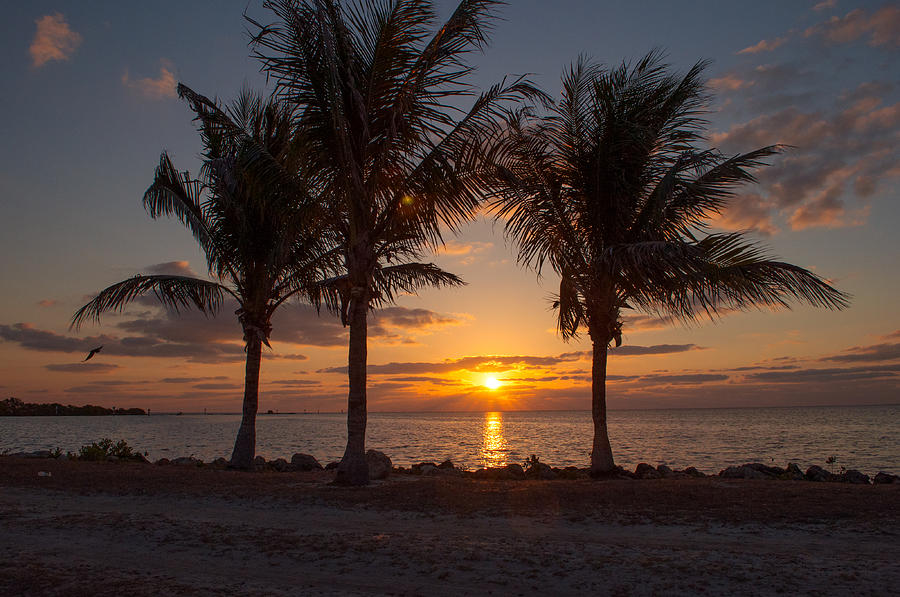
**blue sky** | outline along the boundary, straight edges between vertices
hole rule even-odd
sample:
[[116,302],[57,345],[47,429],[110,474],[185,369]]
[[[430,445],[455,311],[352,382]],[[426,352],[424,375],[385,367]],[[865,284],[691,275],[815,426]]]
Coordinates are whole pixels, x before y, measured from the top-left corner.
[[[716,97],[710,107],[710,140],[727,152],[745,151],[774,142],[797,146],[760,175],[761,185],[748,189],[718,224],[725,229],[750,229],[777,254],[832,278],[855,297],[852,309],[836,314],[801,308],[791,312],[738,314],[692,330],[637,323],[626,329],[626,341],[633,346],[689,346],[694,348],[612,361],[611,372],[622,377],[609,398],[614,407],[899,402],[900,318],[896,313],[900,159],[900,6],[883,2],[612,2],[515,0],[502,10],[487,54],[471,58],[480,67],[474,82],[485,86],[508,74],[528,73],[550,93],[558,93],[560,72],[581,53],[608,65],[637,58],[654,48],[665,48],[674,69],[684,70],[701,58],[714,60],[707,72]],[[178,341],[185,356],[240,334],[226,311],[220,323],[191,318],[177,325],[149,305],[76,334],[67,330],[68,319],[88,294],[136,272],[164,264],[202,273],[202,262],[190,237],[176,223],[150,221],[139,205],[161,151],[168,150],[181,168],[195,170],[200,146],[187,107],[174,96],[175,80],[207,95],[231,98],[244,84],[262,88],[266,80],[249,54],[242,11],[267,22],[258,2],[57,2],[18,3],[8,6],[2,27],[4,142],[0,148],[0,277],[4,282],[0,323],[1,391],[28,399],[143,405],[166,409],[237,409],[242,368],[232,357],[202,361],[149,354],[110,351],[99,369],[74,369],[84,347],[102,335],[113,347],[124,338],[153,336],[161,346]],[[587,362],[564,359],[540,369],[538,359],[585,350],[585,343],[565,345],[554,336],[545,298],[553,285],[517,268],[499,230],[481,221],[472,225],[436,260],[471,283],[465,289],[406,298],[382,317],[370,351],[371,364],[419,363],[408,370],[444,369],[454,380],[397,372],[372,377],[372,408],[378,410],[587,407],[585,381],[574,379]],[[301,310],[284,316],[282,342],[264,365],[262,407],[339,409],[344,398],[340,374],[328,373],[346,358],[341,327]],[[477,383],[488,364],[511,380],[504,391],[484,392]],[[481,365],[453,370],[446,362],[479,357]],[[488,356],[522,356],[522,360],[502,365]],[[731,370],[756,366],[769,377]],[[787,383],[778,371],[805,372]],[[454,4],[442,0],[437,7],[446,16]],[[772,369],[789,361],[792,369]]]

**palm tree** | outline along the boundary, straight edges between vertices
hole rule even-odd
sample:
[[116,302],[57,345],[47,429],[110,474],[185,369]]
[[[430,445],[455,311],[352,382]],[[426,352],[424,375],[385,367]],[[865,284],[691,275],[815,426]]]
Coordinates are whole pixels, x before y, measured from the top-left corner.
[[466,80],[472,69],[465,61],[467,53],[483,48],[496,0],[463,0],[447,21],[431,32],[437,20],[432,3],[426,0],[363,0],[345,3],[334,0],[269,0],[263,4],[276,15],[277,24],[265,26],[247,18],[254,30],[253,44],[266,72],[276,81],[281,97],[298,107],[297,143],[304,147],[305,171],[316,173],[343,254],[342,275],[331,280],[322,297],[349,328],[347,445],[337,473],[337,483],[367,484],[369,471],[365,460],[367,327],[368,310],[394,300],[398,293],[412,293],[425,286],[455,286],[463,281],[431,264],[419,262],[425,251],[442,243],[442,231],[453,231],[474,215],[487,174],[494,172],[485,139],[496,135],[504,103],[537,93],[526,80],[504,81],[476,97],[468,112],[455,106],[463,98],[476,95]]
[[707,63],[700,62],[682,76],[669,73],[658,52],[652,52],[634,65],[605,70],[581,58],[563,77],[562,98],[541,118],[524,108],[510,115],[505,154],[499,163],[506,183],[491,206],[497,218],[506,220],[505,233],[518,243],[518,261],[540,272],[547,262],[561,279],[554,306],[562,339],[569,340],[585,327],[592,342],[592,413],[594,429],[590,471],[596,475],[615,469],[608,436],[605,389],[608,346],[622,344],[622,309],[636,309],[689,323],[734,309],[787,307],[792,301],[838,310],[848,305],[848,297],[808,270],[766,256],[764,250],[738,233],[708,233],[709,219],[725,207],[739,186],[754,181],[753,171],[782,149],[775,145],[732,157],[702,148],[706,94],[702,73]]
[[177,311],[193,307],[210,316],[218,313],[227,294],[240,306],[235,313],[242,327],[246,353],[246,367],[242,418],[231,459],[231,466],[249,469],[255,456],[255,433],[262,345],[269,346],[272,313],[288,299],[298,296],[315,297],[315,285],[323,278],[327,254],[327,236],[317,227],[312,194],[298,173],[298,160],[292,144],[294,112],[289,106],[246,90],[226,109],[180,84],[177,91],[195,113],[204,148],[199,180],[177,169],[166,152],[162,153],[153,182],[144,195],[143,203],[151,217],[174,216],[190,230],[206,256],[210,280],[174,275],[138,275],[108,287],[75,313],[71,325],[76,328],[89,319],[99,322],[102,312],[121,311],[132,301],[150,292],[166,307]]

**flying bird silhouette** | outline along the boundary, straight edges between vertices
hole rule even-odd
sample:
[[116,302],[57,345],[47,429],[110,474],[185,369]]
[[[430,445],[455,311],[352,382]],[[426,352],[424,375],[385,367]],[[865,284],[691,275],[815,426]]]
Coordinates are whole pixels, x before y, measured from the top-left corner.
[[86,361],[90,360],[94,355],[102,350],[103,346],[102,345],[98,347],[93,349],[92,349],[84,360],[83,362]]

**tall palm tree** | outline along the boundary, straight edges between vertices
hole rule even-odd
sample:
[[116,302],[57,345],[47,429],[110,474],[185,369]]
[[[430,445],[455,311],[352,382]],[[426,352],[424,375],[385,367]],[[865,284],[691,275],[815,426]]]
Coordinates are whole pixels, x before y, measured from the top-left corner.
[[706,95],[702,61],[682,76],[670,74],[659,53],[652,52],[634,65],[605,70],[581,58],[563,77],[562,97],[543,118],[524,109],[510,115],[506,151],[499,163],[506,183],[491,206],[498,219],[505,219],[505,232],[518,243],[518,260],[539,272],[547,262],[561,279],[555,303],[559,334],[567,341],[585,327],[592,342],[592,412],[594,431],[591,459],[591,473],[601,474],[615,469],[608,435],[605,389],[608,346],[622,344],[622,309],[636,309],[689,322],[735,309],[785,307],[793,301],[837,310],[848,306],[848,297],[808,270],[767,257],[762,249],[737,233],[708,233],[709,219],[727,205],[739,186],[754,181],[753,171],[781,149],[774,145],[730,157],[710,149],[702,149]]
[[477,96],[467,112],[456,107],[463,98],[477,95],[466,80],[473,69],[464,61],[468,53],[484,46],[493,8],[502,3],[495,0],[463,0],[447,21],[433,30],[438,18],[429,0],[269,0],[263,5],[274,13],[277,23],[265,26],[248,18],[252,28],[255,51],[268,75],[275,80],[282,98],[298,107],[297,143],[304,147],[305,171],[316,173],[343,253],[343,274],[330,281],[323,297],[349,327],[347,447],[337,472],[337,483],[367,484],[369,471],[365,460],[367,319],[369,309],[393,300],[397,293],[414,292],[425,286],[451,286],[463,283],[457,276],[420,261],[425,251],[440,244],[442,231],[453,231],[474,214],[486,176],[494,171],[485,139],[496,135],[504,104],[535,95],[536,91],[526,80],[505,81]]
[[76,312],[71,325],[78,327],[89,318],[98,322],[105,311],[121,311],[136,298],[151,293],[166,307],[177,311],[193,307],[210,316],[218,313],[227,294],[240,306],[235,313],[242,327],[246,353],[246,366],[242,418],[231,459],[231,466],[249,469],[255,456],[255,433],[262,345],[269,346],[272,313],[287,300],[297,296],[316,297],[316,284],[325,276],[328,242],[314,215],[317,203],[300,173],[293,145],[294,112],[288,105],[246,90],[226,109],[180,84],[177,91],[195,113],[204,149],[199,179],[177,169],[166,152],[162,153],[153,182],[144,195],[142,203],[152,218],[167,216],[178,218],[191,232],[205,254],[211,280],[175,275],[138,275],[108,287]]

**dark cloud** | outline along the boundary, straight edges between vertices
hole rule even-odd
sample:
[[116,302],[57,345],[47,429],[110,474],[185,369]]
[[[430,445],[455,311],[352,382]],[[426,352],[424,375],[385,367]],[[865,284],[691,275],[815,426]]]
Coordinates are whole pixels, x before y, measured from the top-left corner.
[[77,373],[95,373],[108,372],[119,368],[117,364],[99,363],[90,363],[78,362],[80,363],[58,364],[51,364],[45,365],[45,369],[56,372]]
[[144,271],[150,274],[161,275],[172,275],[197,277],[197,273],[193,271],[187,261],[170,261],[151,265],[144,268]]
[[[513,369],[545,367],[568,361],[578,360],[583,356],[583,352],[573,352],[554,357],[522,356],[472,356],[440,362],[395,362],[378,365],[368,365],[368,374],[381,374],[385,375],[400,374],[443,373],[464,370],[483,372],[499,372]],[[347,367],[333,367],[319,370],[318,373],[347,373]]]
[[670,344],[660,344],[662,345],[645,346],[631,345],[627,345],[616,348],[610,348],[608,353],[612,356],[634,356],[653,355],[677,353],[698,349],[695,344],[680,344],[676,345]]
[[725,371],[736,372],[754,371],[763,370],[790,370],[799,369],[798,365],[771,366],[761,365],[755,365],[753,366],[747,366],[739,367],[728,369]]
[[243,385],[239,384],[229,383],[201,383],[199,384],[195,384],[191,387],[198,390],[221,390],[242,389]]
[[279,380],[267,381],[265,385],[293,386],[299,387],[300,386],[309,386],[320,385],[320,382],[317,380],[305,379],[281,379]]
[[207,381],[227,380],[227,376],[210,376],[208,377],[192,377],[170,378],[164,378],[159,381],[163,383],[180,384],[186,384]]
[[720,374],[698,373],[690,374],[670,374],[648,375],[640,377],[641,381],[653,383],[698,384],[729,380],[727,375]]
[[792,371],[772,371],[750,374],[747,379],[751,381],[773,383],[827,383],[858,380],[895,379],[900,371],[900,364],[890,365],[844,368],[805,369]]
[[874,362],[900,360],[900,343],[883,343],[874,345],[853,347],[844,351],[840,354],[824,357],[820,360],[824,361],[845,362],[849,363],[854,362]]

